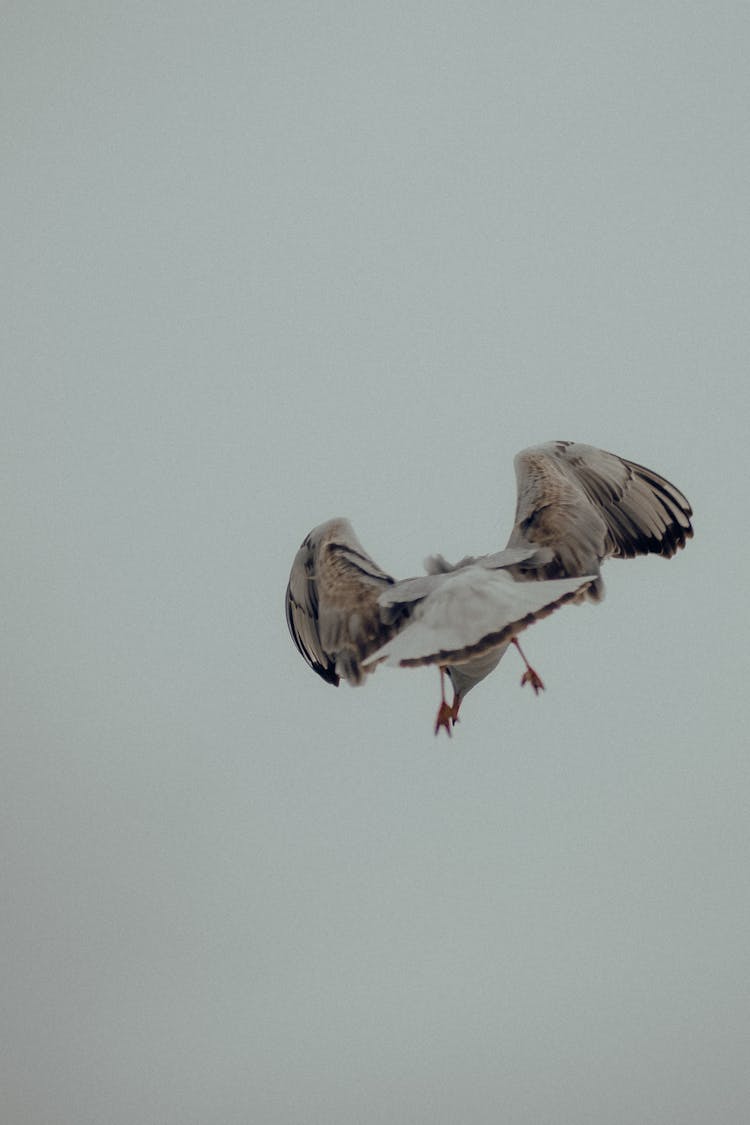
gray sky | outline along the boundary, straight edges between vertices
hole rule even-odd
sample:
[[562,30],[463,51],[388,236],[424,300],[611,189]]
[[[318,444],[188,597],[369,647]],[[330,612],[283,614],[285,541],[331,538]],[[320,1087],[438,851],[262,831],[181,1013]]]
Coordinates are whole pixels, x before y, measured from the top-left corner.
[[[750,866],[746,585],[750,307],[750,12],[745,4],[297,4],[10,4],[1,13],[5,582],[2,588],[2,1118],[8,1125],[497,1123],[740,1123],[750,1114]],[[513,520],[515,451],[557,437],[594,443],[657,469],[683,489],[695,507],[696,538],[679,557],[608,564],[603,606],[564,609],[526,634],[526,650],[548,685],[543,698],[521,689],[515,653],[468,698],[453,741],[432,738],[439,680],[433,671],[379,672],[363,690],[331,689],[305,667],[286,634],[282,594],[301,537],[326,517],[348,515],[372,556],[399,577],[418,572],[425,554],[464,555],[502,547]]]

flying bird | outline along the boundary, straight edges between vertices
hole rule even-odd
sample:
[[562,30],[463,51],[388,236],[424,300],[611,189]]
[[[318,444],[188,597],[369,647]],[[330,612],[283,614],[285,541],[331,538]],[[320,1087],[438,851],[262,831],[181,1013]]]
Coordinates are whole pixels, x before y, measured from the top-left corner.
[[[441,699],[434,730],[451,732],[466,693],[495,669],[511,643],[517,648],[526,666],[522,679],[537,693],[545,686],[521,650],[517,635],[567,602],[600,601],[604,591],[600,568],[605,559],[650,554],[672,557],[692,537],[691,508],[685,496],[657,472],[585,444],[560,441],[529,448],[516,455],[517,504],[514,524],[505,550],[448,564],[440,555],[425,560],[426,575],[397,581],[376,564],[360,544],[348,520],[339,517],[321,524],[306,536],[294,560],[286,592],[286,618],[293,641],[310,667],[328,683],[360,685],[380,663],[406,667],[436,665],[440,671]],[[447,674],[454,691],[451,704],[445,698],[444,679]]]

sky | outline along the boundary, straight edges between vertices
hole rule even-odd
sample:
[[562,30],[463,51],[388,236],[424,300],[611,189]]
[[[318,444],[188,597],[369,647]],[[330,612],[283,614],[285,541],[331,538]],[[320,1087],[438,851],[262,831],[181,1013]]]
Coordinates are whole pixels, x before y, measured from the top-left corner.
[[[31,3],[3,5],[0,49],[4,580],[0,648],[0,978],[3,1018],[0,1105],[6,1125],[241,1125],[428,1123],[735,1125],[750,1114],[750,868],[746,578],[750,319],[750,10],[741,3],[246,3]],[[604,604],[564,608],[526,633],[524,648],[548,687],[539,699],[518,685],[523,668],[514,651],[467,699],[453,739],[432,736],[440,688],[434,670],[379,670],[362,689],[327,686],[302,662],[285,629],[284,592],[295,550],[311,527],[346,515],[372,557],[398,578],[416,574],[430,552],[453,558],[502,548],[514,521],[514,453],[553,438],[589,442],[651,467],[679,485],[695,508],[695,537],[676,558],[608,562]]]

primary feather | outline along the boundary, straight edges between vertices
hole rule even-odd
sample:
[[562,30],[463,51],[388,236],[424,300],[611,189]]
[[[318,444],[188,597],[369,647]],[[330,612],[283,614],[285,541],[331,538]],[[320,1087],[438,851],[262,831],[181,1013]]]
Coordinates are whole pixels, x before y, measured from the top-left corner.
[[[517,504],[515,521],[507,547],[538,546],[552,551],[550,562],[525,577],[566,577],[589,573],[599,575],[601,562],[611,557],[628,558],[651,553],[670,557],[692,537],[691,508],[685,496],[664,478],[643,466],[585,444],[559,441],[528,448],[516,456]],[[603,583],[599,577],[588,593],[594,601],[603,596]]]

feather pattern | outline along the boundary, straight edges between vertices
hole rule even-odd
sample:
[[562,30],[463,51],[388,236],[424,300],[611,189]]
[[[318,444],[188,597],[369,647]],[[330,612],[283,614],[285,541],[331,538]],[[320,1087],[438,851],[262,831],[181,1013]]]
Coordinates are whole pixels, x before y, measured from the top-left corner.
[[[589,573],[599,575],[600,564],[609,557],[630,558],[647,553],[670,558],[694,535],[690,520],[693,511],[684,495],[672,484],[653,471],[619,456],[579,443],[560,441],[529,448],[516,455],[517,503],[515,523],[507,547],[535,545],[552,550],[552,560],[537,569],[528,569],[518,578],[555,578]],[[587,594],[595,601],[603,596],[603,583],[599,577]]]
[[286,593],[286,616],[290,633],[300,653],[313,670],[327,682],[337,686],[342,677],[357,686],[363,679],[362,660],[391,637],[401,614],[394,614],[390,623],[383,622],[378,605],[379,594],[395,582],[362,548],[348,520],[339,518],[328,521],[312,530],[303,541],[294,560]]

